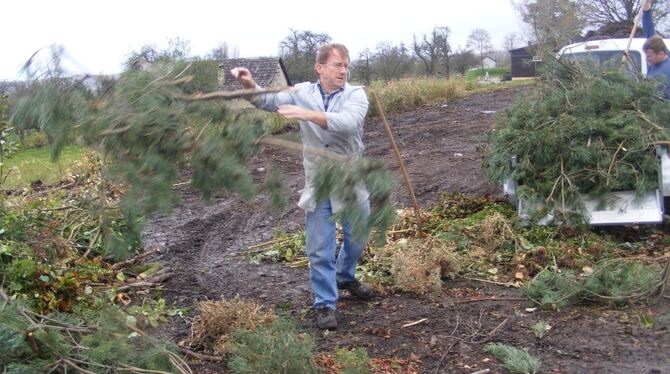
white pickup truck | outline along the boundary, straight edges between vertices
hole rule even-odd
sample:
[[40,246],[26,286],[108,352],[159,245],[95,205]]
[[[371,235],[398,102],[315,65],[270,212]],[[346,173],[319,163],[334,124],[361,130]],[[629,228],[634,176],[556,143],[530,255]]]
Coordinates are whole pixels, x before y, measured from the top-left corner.
[[[602,39],[600,40],[591,40],[583,42],[571,44],[564,47],[559,51],[559,57],[565,59],[580,61],[593,61],[600,65],[611,64],[619,64],[622,60],[624,51],[630,39]],[[641,74],[646,75],[647,71],[647,66],[642,48],[646,40],[645,38],[632,38],[629,53],[629,62],[639,70]],[[666,46],[670,46],[670,39],[664,39]]]
[[[598,201],[584,197],[583,201],[589,215],[589,223],[594,226],[607,225],[619,225],[645,223],[659,223],[663,222],[664,204],[664,197],[670,197],[670,158],[666,147],[658,147],[656,151],[658,163],[658,189],[648,192],[641,197],[633,191],[627,191],[613,192],[608,206],[604,206]],[[571,44],[564,47],[559,51],[559,58],[577,61],[591,61],[601,65],[611,64],[615,66],[621,63],[629,39],[601,39]],[[633,38],[630,45],[628,63],[629,69],[644,76],[647,72],[647,65],[642,47],[647,39],[641,38]],[[528,217],[530,212],[536,209],[517,195],[517,182],[509,179],[504,185],[504,191],[508,198],[517,208],[517,212],[520,217]],[[552,217],[547,215],[543,221],[550,222]],[[670,39],[664,39],[666,45],[670,47]]]

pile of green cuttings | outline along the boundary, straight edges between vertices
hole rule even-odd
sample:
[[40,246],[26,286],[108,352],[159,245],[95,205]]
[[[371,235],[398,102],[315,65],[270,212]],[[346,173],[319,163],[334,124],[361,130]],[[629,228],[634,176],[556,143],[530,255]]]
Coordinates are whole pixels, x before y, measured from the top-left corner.
[[[661,98],[658,85],[655,81],[635,76],[620,69],[581,65],[559,61],[550,61],[538,84],[518,98],[515,103],[497,118],[496,126],[489,136],[489,143],[484,162],[484,170],[489,178],[499,183],[514,179],[519,185],[518,196],[543,207],[537,218],[550,211],[562,219],[583,216],[583,196],[599,199],[603,204],[607,204],[607,193],[614,191],[636,191],[639,196],[657,188],[658,180],[656,149],[670,140],[670,104]],[[510,162],[516,155],[516,163]]]

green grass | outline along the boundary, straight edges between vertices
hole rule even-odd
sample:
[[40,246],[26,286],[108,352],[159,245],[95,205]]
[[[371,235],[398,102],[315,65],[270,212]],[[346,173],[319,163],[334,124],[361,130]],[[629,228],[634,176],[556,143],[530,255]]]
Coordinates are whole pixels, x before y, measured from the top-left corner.
[[487,71],[490,77],[499,77],[506,73],[510,72],[510,67],[500,67],[498,68],[491,68],[482,70],[480,67],[474,70],[467,71],[465,74],[465,78],[475,78],[479,79],[484,77]]
[[11,172],[0,188],[4,189],[18,189],[26,187],[36,181],[40,181],[44,184],[56,184],[65,178],[68,174],[79,171],[82,167],[80,161],[84,159],[85,148],[77,145],[69,145],[64,148],[58,161],[54,162],[51,161],[48,147],[34,148],[19,151],[4,160],[3,173]]

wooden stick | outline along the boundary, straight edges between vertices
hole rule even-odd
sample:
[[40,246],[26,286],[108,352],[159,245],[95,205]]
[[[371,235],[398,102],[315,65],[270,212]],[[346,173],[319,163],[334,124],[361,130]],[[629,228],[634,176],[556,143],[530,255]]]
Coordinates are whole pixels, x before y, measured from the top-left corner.
[[629,54],[631,43],[632,45],[632,39],[634,36],[641,19],[642,15],[642,3],[641,1],[640,8],[636,16],[634,19],[634,24],[629,36],[626,48],[625,47],[624,54],[622,60],[625,63],[628,58],[630,58]]
[[400,327],[403,328],[414,326],[424,322],[427,321],[427,318],[423,318],[423,319],[413,322],[405,324]]
[[487,334],[486,338],[482,341],[476,343],[481,344],[489,341],[503,329],[509,320],[509,316],[503,320],[503,321]]
[[112,265],[112,269],[115,270],[122,268],[126,266],[137,262],[146,257],[155,253],[160,252],[160,248],[157,248],[150,250],[142,253],[130,259]]
[[471,298],[471,299],[455,301],[454,304],[462,304],[475,302],[486,301],[521,301],[528,300],[527,298],[509,297],[503,297],[501,298],[493,296],[491,297]]
[[196,101],[204,101],[218,99],[226,99],[243,98],[269,93],[276,93],[284,90],[287,88],[283,88],[279,89],[266,89],[262,90],[250,89],[245,89],[229,92],[224,91],[220,91],[212,92],[204,94],[195,94],[187,96],[178,97],[185,101],[191,102]]
[[273,137],[264,137],[257,141],[260,143],[270,145],[279,146],[284,148],[313,154],[318,156],[322,156],[328,158],[338,161],[346,162],[352,160],[350,157],[347,157],[325,149],[317,148],[313,147],[305,146],[300,143],[295,142],[277,138]]
[[193,181],[189,179],[189,180],[185,182],[181,182],[173,184],[172,187],[179,187],[181,186],[190,184]]
[[519,288],[520,286],[516,284],[508,282],[501,282],[493,281],[477,278],[464,276],[463,278],[465,279],[487,283],[504,286],[509,287]]
[[[288,238],[286,239],[274,239],[269,241],[263,242],[253,245],[248,246],[247,249],[250,250],[261,247],[271,247],[275,245],[276,244],[280,245],[284,243],[289,242],[293,240],[292,238]],[[242,252],[247,252],[245,251],[239,251]]]
[[369,91],[373,100],[378,113],[384,125],[385,130],[388,136],[396,158],[399,163],[402,174],[413,206],[417,222],[417,233],[419,237],[423,237],[423,231],[422,226],[423,222],[420,211],[420,207],[416,199],[413,188],[399,150],[395,141],[391,128],[386,119],[385,114],[378,98],[374,91]]
[[162,283],[173,275],[173,273],[164,273],[146,280],[139,281],[135,281],[130,283],[119,286],[116,290],[118,292],[122,292],[127,291],[132,289],[143,288],[148,288],[157,287],[161,285]]
[[667,262],[661,275],[661,279],[658,287],[651,293],[656,295],[656,298],[659,298],[665,294],[666,288],[669,285],[670,281],[670,258]]
[[195,352],[186,348],[182,346],[179,346],[179,350],[187,356],[192,356],[199,359],[208,361],[212,361],[219,362],[223,361],[223,357],[208,355]]

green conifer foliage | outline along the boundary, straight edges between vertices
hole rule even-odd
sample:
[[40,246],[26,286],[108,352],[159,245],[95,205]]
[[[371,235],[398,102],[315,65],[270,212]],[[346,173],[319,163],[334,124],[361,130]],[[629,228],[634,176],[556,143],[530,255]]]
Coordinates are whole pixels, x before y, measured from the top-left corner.
[[[512,179],[519,183],[519,195],[532,202],[539,202],[546,208],[541,216],[552,210],[558,219],[579,220],[584,212],[580,194],[604,200],[608,192],[633,190],[641,194],[657,188],[658,180],[655,149],[659,141],[669,141],[670,107],[661,97],[654,81],[639,80],[620,70],[559,61],[548,61],[546,71],[537,85],[517,99],[515,103],[497,118],[496,126],[489,136],[489,145],[483,166],[487,177],[499,183]],[[510,162],[513,156],[517,156],[517,165],[513,168]]]
[[79,372],[83,369],[97,373],[126,372],[142,372],[136,368],[156,370],[163,372],[181,372],[182,363],[175,353],[176,348],[173,344],[159,342],[128,327],[126,320],[127,315],[114,306],[86,310],[85,316],[76,316],[72,314],[54,314],[43,316],[35,314],[16,301],[9,300],[0,288],[0,359],[6,373]]
[[[384,164],[377,160],[361,159],[351,163],[344,163],[333,160],[321,160],[314,179],[314,186],[316,190],[316,200],[320,201],[331,195],[343,202],[345,206],[345,213],[354,231],[354,236],[364,236],[372,227],[381,228],[378,232],[378,241],[382,241],[384,234],[383,228],[389,227],[395,219],[395,213],[390,200],[393,183],[389,173],[384,169]],[[356,191],[361,185],[365,185],[370,193],[371,213],[369,223],[365,223],[363,214],[357,207],[357,196]]]
[[[109,230],[104,230],[107,251],[119,258],[124,256],[130,244],[139,234],[141,217],[155,211],[167,212],[179,200],[172,187],[179,180],[181,168],[190,164],[192,171],[192,185],[207,200],[223,189],[236,193],[245,198],[251,198],[261,191],[268,194],[274,207],[286,203],[280,172],[268,173],[264,182],[257,184],[246,164],[270,136],[260,122],[241,121],[227,111],[227,106],[214,102],[205,102],[188,95],[183,86],[190,81],[186,71],[179,71],[169,66],[156,66],[150,68],[129,70],[105,90],[92,94],[76,85],[68,85],[55,68],[35,82],[28,96],[24,98],[11,119],[20,126],[31,126],[37,117],[40,128],[56,138],[54,157],[66,139],[76,138],[100,153],[106,178],[124,184],[126,191],[120,203],[131,232],[131,237],[122,237]],[[375,207],[372,224],[382,232],[393,220],[394,212],[390,204],[391,179],[380,163],[367,160],[341,162],[332,166],[327,155],[321,178],[325,183],[318,184],[317,195],[322,197],[333,194],[345,202],[354,223],[361,223],[360,214],[355,211],[355,186],[366,185],[371,191]],[[368,225],[359,225],[363,229],[369,229]],[[293,143],[290,148],[302,147]],[[280,141],[279,146],[288,142]]]

